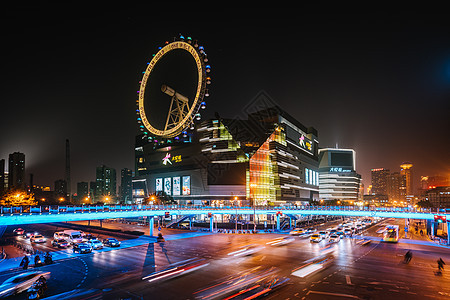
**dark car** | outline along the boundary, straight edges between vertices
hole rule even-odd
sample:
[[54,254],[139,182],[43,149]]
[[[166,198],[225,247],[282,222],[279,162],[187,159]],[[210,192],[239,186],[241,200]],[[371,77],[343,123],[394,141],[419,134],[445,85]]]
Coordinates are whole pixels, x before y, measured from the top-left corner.
[[52,246],[60,248],[67,248],[69,246],[69,242],[63,239],[55,239],[51,242]]
[[121,243],[116,239],[114,238],[107,238],[103,240],[103,244],[106,246],[113,247],[119,247]]
[[91,253],[92,251],[92,246],[86,243],[78,243],[73,245],[73,252],[76,253]]

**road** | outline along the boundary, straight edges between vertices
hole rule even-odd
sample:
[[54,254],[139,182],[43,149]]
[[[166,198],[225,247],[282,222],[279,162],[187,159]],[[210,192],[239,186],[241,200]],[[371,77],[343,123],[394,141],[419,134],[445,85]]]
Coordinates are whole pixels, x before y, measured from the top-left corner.
[[[83,255],[77,255],[58,261],[53,265],[38,268],[52,272],[47,295],[54,295],[76,289],[92,293],[93,298],[104,299],[195,299],[203,295],[201,291],[237,276],[242,272],[257,272],[275,267],[278,276],[290,278],[287,284],[267,295],[267,299],[394,299],[402,298],[413,299],[450,299],[450,276],[445,270],[442,276],[436,276],[434,272],[437,268],[436,260],[441,256],[445,262],[450,262],[450,252],[448,248],[427,245],[413,240],[405,240],[396,244],[384,243],[377,240],[380,235],[375,232],[380,228],[376,225],[364,232],[365,236],[374,237],[374,241],[364,246],[360,244],[358,239],[345,238],[328,250],[325,246],[326,242],[312,243],[307,239],[296,237],[294,241],[284,246],[272,246],[266,243],[277,237],[287,236],[278,234],[237,235],[223,234],[206,234],[195,237],[188,237],[189,233],[174,235],[164,243],[145,242],[132,247]],[[163,278],[150,282],[141,279],[152,273],[161,271],[193,258],[202,259],[205,266],[195,271],[176,278]],[[331,252],[324,255],[332,261],[320,271],[304,277],[296,277],[291,273],[312,259],[323,256],[325,250]],[[250,244],[264,246],[262,250],[251,255],[238,257],[228,254]],[[413,251],[413,260],[408,264],[403,264],[403,255],[408,250]],[[0,281],[4,280],[19,271],[5,271],[0,274]],[[389,224],[404,224],[404,220],[388,220]],[[49,225],[35,225],[44,228],[40,232],[44,232]],[[14,298],[24,299],[24,294]]]

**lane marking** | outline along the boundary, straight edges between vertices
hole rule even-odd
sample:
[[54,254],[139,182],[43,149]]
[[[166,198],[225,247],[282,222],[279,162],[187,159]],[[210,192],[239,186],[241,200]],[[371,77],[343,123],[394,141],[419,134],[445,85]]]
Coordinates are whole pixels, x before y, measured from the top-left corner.
[[313,294],[317,294],[333,296],[349,298],[356,299],[362,299],[358,297],[359,296],[346,294],[336,293],[327,292],[317,291],[311,291],[311,290],[305,295]]
[[346,279],[346,281],[347,285],[352,285],[352,283],[349,275],[345,275]]

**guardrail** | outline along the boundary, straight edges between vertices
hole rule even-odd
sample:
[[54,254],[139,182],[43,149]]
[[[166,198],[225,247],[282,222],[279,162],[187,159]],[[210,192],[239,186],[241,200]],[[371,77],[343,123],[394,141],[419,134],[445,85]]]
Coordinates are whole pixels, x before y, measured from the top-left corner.
[[330,211],[363,211],[376,212],[421,213],[450,214],[450,209],[423,209],[396,207],[372,207],[350,206],[220,206],[180,205],[91,205],[66,205],[64,206],[36,206],[0,207],[0,217],[6,215],[19,215],[23,214],[36,215],[44,214],[79,213],[106,212],[133,211],[176,210],[209,210],[212,212],[215,210],[252,210],[265,211],[269,214],[275,211],[299,211],[297,210],[319,211],[323,210]]

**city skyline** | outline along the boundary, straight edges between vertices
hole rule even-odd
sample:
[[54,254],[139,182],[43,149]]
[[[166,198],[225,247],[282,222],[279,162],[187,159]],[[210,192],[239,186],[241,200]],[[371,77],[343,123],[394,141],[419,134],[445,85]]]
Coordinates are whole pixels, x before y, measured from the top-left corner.
[[[346,16],[345,20],[336,15],[303,15],[299,24],[276,17],[270,22],[257,27],[252,20],[239,15],[224,33],[220,29],[224,19],[219,18],[206,27],[192,21],[171,24],[154,31],[142,26],[145,22],[135,10],[115,11],[98,16],[64,17],[53,16],[36,23],[36,28],[28,28],[38,18],[32,14],[48,14],[41,8],[34,8],[11,22],[16,25],[5,37],[11,44],[3,98],[8,99],[2,106],[7,117],[2,120],[0,158],[7,159],[8,154],[19,151],[26,154],[26,173],[34,173],[34,183],[51,185],[56,179],[64,178],[64,141],[71,140],[71,190],[75,190],[76,182],[91,181],[95,178],[94,167],[104,164],[119,170],[126,168],[134,169],[134,139],[137,132],[134,110],[135,94],[141,74],[152,52],[165,41],[183,32],[203,41],[211,60],[214,73],[207,115],[211,116],[216,111],[226,117],[240,116],[243,106],[263,90],[278,104],[301,121],[318,129],[321,148],[334,147],[355,149],[356,153],[356,168],[366,187],[370,184],[370,169],[375,168],[397,169],[405,160],[414,163],[414,183],[417,187],[421,175],[449,175],[448,141],[442,138],[450,126],[445,114],[449,104],[450,58],[445,55],[450,47],[448,40],[449,27],[443,18],[436,16],[389,15],[378,18],[368,15],[362,17]],[[21,88],[22,74],[32,60],[33,64],[26,86]],[[148,24],[155,26],[162,20],[156,18]],[[53,22],[59,22],[61,28],[53,28]],[[19,108],[21,102],[20,118],[15,117]],[[21,11],[11,11],[10,18]],[[25,39],[31,44],[25,47]]]

